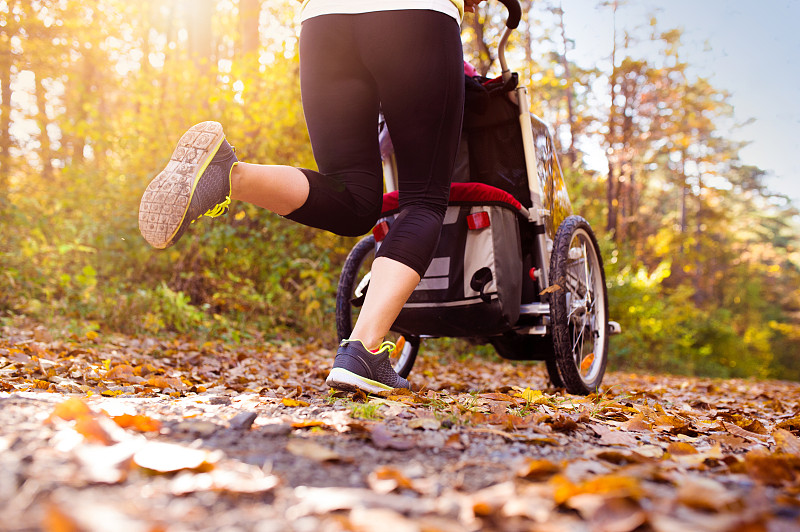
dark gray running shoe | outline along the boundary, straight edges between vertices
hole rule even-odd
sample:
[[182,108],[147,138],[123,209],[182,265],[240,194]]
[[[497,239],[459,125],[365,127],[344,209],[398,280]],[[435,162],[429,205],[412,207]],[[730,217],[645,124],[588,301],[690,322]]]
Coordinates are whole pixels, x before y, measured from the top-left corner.
[[392,367],[389,358],[395,347],[392,342],[383,342],[377,353],[370,352],[360,340],[344,340],[340,345],[334,362],[334,366],[326,380],[327,385],[333,388],[348,391],[354,391],[361,390],[368,393],[376,393],[399,388],[411,389],[410,384],[406,379],[399,376]]
[[141,200],[139,212],[139,229],[146,241],[156,248],[163,249],[175,243],[181,236],[190,223],[203,216],[217,217],[228,211],[231,189],[230,176],[232,167],[238,162],[233,149],[226,141],[222,126],[217,122],[208,121],[194,125],[183,134],[166,167],[149,184]]

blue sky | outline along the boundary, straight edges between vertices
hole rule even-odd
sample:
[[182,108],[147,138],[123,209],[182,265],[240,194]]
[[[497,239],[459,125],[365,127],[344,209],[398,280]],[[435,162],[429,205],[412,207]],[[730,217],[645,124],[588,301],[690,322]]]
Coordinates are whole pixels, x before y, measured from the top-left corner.
[[[683,29],[684,56],[696,74],[708,78],[716,88],[730,91],[737,123],[744,123],[749,119],[755,119],[752,123],[731,130],[724,136],[751,143],[740,152],[744,162],[772,172],[768,184],[771,190],[789,195],[800,207],[800,26],[800,0],[764,0],[757,2],[750,0],[629,0],[618,12],[618,28],[633,28],[647,25],[651,15],[655,14],[662,30],[679,27]],[[575,40],[575,48],[569,58],[582,64],[605,60],[609,57],[612,43],[612,21],[610,9],[597,9],[598,0],[562,0],[568,36]]]

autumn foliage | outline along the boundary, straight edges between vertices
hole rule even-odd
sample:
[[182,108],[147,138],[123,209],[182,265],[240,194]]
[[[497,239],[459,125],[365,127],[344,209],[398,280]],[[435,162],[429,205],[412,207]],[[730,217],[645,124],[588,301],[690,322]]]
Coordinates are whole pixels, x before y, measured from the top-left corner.
[[[220,120],[242,160],[314,167],[300,104],[294,1],[33,1],[10,0],[0,3],[0,260],[0,314],[10,324],[29,318],[69,334],[118,331],[133,334],[189,333],[197,337],[235,342],[259,336],[269,340],[318,338],[333,343],[333,301],[339,269],[353,240],[299,227],[241,202],[223,219],[195,224],[183,240],[165,252],[149,250],[138,234],[136,213],[143,188],[167,158],[179,133],[198,120]],[[764,187],[765,172],[738,159],[738,145],[726,137],[731,111],[724,89],[691,74],[692,52],[681,45],[681,32],[657,25],[618,38],[611,70],[575,64],[565,50],[570,38],[561,13],[526,0],[524,22],[512,39],[509,58],[534,97],[534,111],[553,124],[573,204],[601,235],[612,314],[626,332],[611,343],[611,367],[712,375],[800,378],[796,353],[800,343],[800,283],[795,206]],[[483,72],[497,69],[490,53],[500,34],[500,5],[487,3],[463,25],[466,55]],[[608,167],[590,167],[580,148],[596,140],[608,156]],[[647,41],[659,53],[637,56],[636,42]],[[129,368],[117,368],[118,380],[130,379]]]

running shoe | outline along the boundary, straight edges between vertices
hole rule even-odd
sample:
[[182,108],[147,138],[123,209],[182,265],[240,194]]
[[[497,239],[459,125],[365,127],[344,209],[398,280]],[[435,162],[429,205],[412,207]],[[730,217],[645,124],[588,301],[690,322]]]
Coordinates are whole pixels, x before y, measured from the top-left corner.
[[139,211],[139,229],[146,241],[155,248],[164,249],[175,243],[191,223],[203,216],[216,217],[226,213],[230,204],[231,176],[232,169],[238,161],[231,146],[226,141],[222,126],[218,122],[206,121],[193,126],[183,134],[166,167],[149,184],[141,200]]
[[396,346],[391,342],[383,342],[377,352],[370,352],[360,340],[343,340],[340,345],[334,362],[334,366],[326,380],[326,384],[333,388],[348,391],[354,391],[361,390],[367,393],[377,393],[398,388],[411,389],[410,383],[396,373],[391,364],[389,358]]

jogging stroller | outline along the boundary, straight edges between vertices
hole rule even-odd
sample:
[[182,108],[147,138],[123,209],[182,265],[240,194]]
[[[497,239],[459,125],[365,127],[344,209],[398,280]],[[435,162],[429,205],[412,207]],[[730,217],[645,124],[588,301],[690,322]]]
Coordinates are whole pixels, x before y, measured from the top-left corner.
[[[393,360],[394,369],[405,378],[411,371],[423,338],[455,337],[491,343],[501,357],[513,360],[544,360],[552,383],[578,395],[598,390],[606,368],[609,336],[620,327],[609,320],[605,278],[599,247],[589,223],[573,212],[548,125],[529,113],[530,103],[526,88],[517,85],[517,75],[508,70],[504,52],[509,35],[519,24],[521,12],[518,0],[500,0],[508,9],[507,27],[497,49],[502,74],[497,80],[466,76],[467,94],[462,140],[440,241],[432,263],[391,328],[397,348]],[[336,322],[339,339],[348,339],[369,285],[369,271],[376,252],[398,212],[398,193],[394,188],[396,171],[388,135],[382,127],[381,142],[386,186],[381,217],[370,235],[363,238],[351,250],[343,266],[337,290]]]

